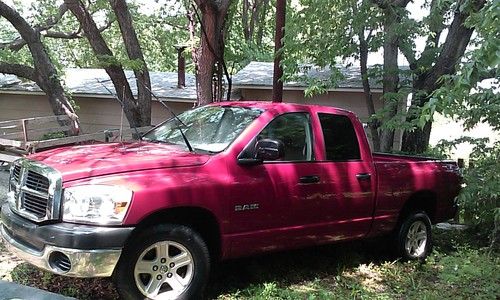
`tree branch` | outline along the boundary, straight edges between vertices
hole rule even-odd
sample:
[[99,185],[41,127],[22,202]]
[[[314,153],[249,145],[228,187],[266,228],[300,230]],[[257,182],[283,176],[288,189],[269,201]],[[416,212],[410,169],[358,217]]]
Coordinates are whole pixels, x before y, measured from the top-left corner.
[[392,6],[395,7],[402,7],[400,8],[406,7],[411,0],[372,0],[372,2],[382,9],[386,9]]
[[20,34],[22,39],[28,43],[32,42],[36,42],[37,38],[37,34],[24,18],[16,11],[2,1],[0,1],[0,15],[9,21]]
[[417,67],[417,60],[415,54],[415,52],[409,43],[405,42],[403,42],[399,44],[399,49],[408,62],[411,70],[415,70]]
[[[83,38],[85,34],[82,34],[82,29],[81,24],[76,31],[70,32],[49,31],[43,32],[41,34],[46,37],[52,38],[63,39],[76,39]],[[110,19],[108,19],[104,25],[98,28],[98,31],[101,33],[110,28],[111,26],[114,22],[114,20]]]
[[16,75],[16,76],[28,79],[36,82],[36,75],[35,77],[36,72],[34,68],[25,65],[13,63],[9,63],[0,61],[0,73]]
[[59,6],[58,10],[58,14],[56,16],[49,18],[46,22],[46,24],[42,24],[34,26],[35,30],[39,32],[50,29],[57,24],[68,10],[68,9],[65,3],[63,3]]
[[476,0],[470,10],[461,10],[457,8],[451,25],[441,51],[435,63],[427,75],[424,84],[429,90],[433,90],[436,86],[438,80],[441,76],[453,73],[459,60],[463,55],[472,35],[474,28],[465,27],[465,22],[471,13],[479,11],[485,4],[487,0]]
[[[0,15],[1,15],[11,22],[14,26],[21,36],[17,38],[11,42],[5,43],[0,43],[0,49],[8,49],[16,52],[23,48],[27,44],[26,37],[28,34],[32,37],[38,35],[41,31],[45,31],[50,29],[57,24],[68,10],[64,3],[59,6],[58,10],[58,14],[54,17],[47,20],[46,24],[38,25],[33,28],[16,12],[2,2],[0,4]],[[23,32],[21,32],[18,26],[17,28],[15,24],[24,28]],[[13,21],[16,23],[12,23]]]

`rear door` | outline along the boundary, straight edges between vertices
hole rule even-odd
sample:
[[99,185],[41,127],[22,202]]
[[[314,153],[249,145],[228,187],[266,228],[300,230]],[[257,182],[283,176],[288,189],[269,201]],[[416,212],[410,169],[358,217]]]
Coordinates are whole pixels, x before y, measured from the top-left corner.
[[321,156],[322,180],[327,186],[327,191],[323,196],[327,204],[323,205],[323,211],[317,213],[322,216],[323,221],[329,223],[328,228],[331,232],[331,237],[336,240],[363,236],[368,233],[371,225],[374,207],[376,176],[369,147],[362,127],[358,121],[350,114],[339,111],[338,113],[318,112],[318,117],[322,133],[320,139],[323,145],[323,152]]

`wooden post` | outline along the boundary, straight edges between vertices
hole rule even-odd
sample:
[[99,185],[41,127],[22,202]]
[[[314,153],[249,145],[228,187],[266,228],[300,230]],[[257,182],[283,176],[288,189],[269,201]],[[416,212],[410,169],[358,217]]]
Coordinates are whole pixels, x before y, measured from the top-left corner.
[[276,16],[275,39],[275,56],[274,60],[273,81],[272,102],[282,102],[283,94],[283,81],[280,79],[283,75],[283,69],[280,64],[282,56],[280,49],[281,50],[283,46],[283,40],[285,28],[286,4],[286,0],[277,0],[276,5]]
[[[464,222],[466,224],[471,224],[472,222],[473,216],[472,212],[468,210],[464,207],[463,212],[462,210]],[[469,164],[468,168],[470,169],[474,168],[474,162],[471,160],[469,160]]]
[[[453,219],[455,223],[460,223],[460,218],[461,208],[459,207]],[[465,166],[465,162],[463,158],[458,158],[457,161],[457,166],[461,169],[463,169]]]
[[28,121],[27,119],[23,119],[22,121],[22,125],[23,133],[24,143],[27,143],[29,139],[28,134],[28,130],[27,125],[28,127]]

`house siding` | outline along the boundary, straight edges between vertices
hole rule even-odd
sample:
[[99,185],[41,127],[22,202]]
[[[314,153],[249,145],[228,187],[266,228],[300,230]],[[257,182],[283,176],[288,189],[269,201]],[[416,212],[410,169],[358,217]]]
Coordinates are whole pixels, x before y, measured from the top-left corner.
[[[304,90],[284,90],[283,95],[283,102],[287,102],[305,104],[314,104],[319,105],[332,106],[348,110],[354,112],[362,121],[366,121],[369,116],[364,97],[363,92],[347,92],[333,91],[323,94],[314,96],[310,98],[304,98]],[[270,100],[272,95],[272,90],[268,89],[261,89],[243,88],[241,90],[242,100]],[[373,95],[375,110],[382,108],[383,104],[380,98],[381,93],[374,93]]]
[[[75,102],[79,106],[77,113],[80,119],[81,126],[84,133],[90,133],[120,127],[121,109],[116,99],[108,98],[74,97]],[[48,116],[53,115],[50,105],[46,96],[40,95],[30,95],[0,94],[0,121],[33,117]],[[152,124],[157,124],[170,117],[169,112],[158,101],[153,101],[152,106]],[[193,107],[193,103],[175,102],[168,102],[168,106],[176,113],[179,113]],[[123,120],[124,129],[129,126],[125,116]]]

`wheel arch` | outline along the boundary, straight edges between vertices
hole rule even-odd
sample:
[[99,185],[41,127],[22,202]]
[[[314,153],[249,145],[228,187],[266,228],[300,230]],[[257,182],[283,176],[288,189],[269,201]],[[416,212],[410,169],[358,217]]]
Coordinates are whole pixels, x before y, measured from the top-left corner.
[[216,216],[210,211],[204,208],[187,206],[183,207],[168,208],[153,213],[141,220],[133,231],[128,240],[129,241],[133,241],[134,236],[150,227],[161,224],[175,224],[188,226],[200,234],[206,243],[209,250],[211,259],[220,259],[222,253],[221,244],[221,231]]
[[404,218],[413,212],[420,210],[425,212],[428,216],[432,224],[434,224],[436,219],[437,202],[437,198],[436,193],[430,190],[421,190],[412,194],[405,202],[400,212],[398,223],[401,223]]

